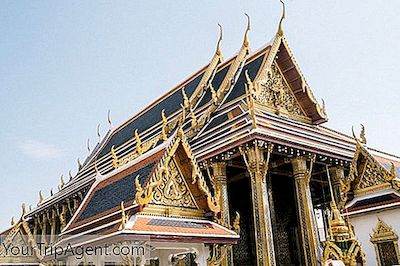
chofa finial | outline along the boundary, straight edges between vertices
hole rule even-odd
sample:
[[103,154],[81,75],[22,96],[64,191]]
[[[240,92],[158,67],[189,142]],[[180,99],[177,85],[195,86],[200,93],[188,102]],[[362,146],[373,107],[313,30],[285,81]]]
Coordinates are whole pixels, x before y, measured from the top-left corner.
[[62,189],[65,185],[64,177],[62,174],[60,177],[60,188]]
[[219,57],[222,53],[220,45],[222,41],[223,37],[223,31],[222,26],[218,23],[219,28],[220,32],[219,38],[217,44],[216,53]]
[[100,124],[98,124],[97,127],[97,132],[98,142],[102,141],[101,140],[100,128]]
[[82,165],[80,161],[80,158],[78,158],[77,161],[78,167],[78,171],[82,169]]
[[41,205],[43,202],[44,198],[42,192],[43,191],[39,191],[39,200],[38,205]]
[[73,178],[71,170],[70,169],[68,173],[69,177],[69,181],[71,181]]
[[282,5],[282,13],[278,28],[278,34],[279,36],[283,36],[283,32],[282,25],[283,21],[285,18],[285,4],[283,0],[280,0],[280,1]]
[[108,122],[110,129],[112,128],[111,112],[111,111],[109,108],[107,116]]
[[22,212],[22,219],[26,214],[26,206],[24,202],[21,206]]
[[250,30],[250,18],[248,14],[246,12],[245,15],[247,18],[247,24],[244,37],[243,44],[244,47],[249,47],[248,33]]
[[362,129],[361,128],[360,139],[362,144],[367,144],[365,129],[365,127],[362,123],[361,125]]
[[90,146],[90,140],[88,137],[87,142],[87,148],[89,155],[91,151]]

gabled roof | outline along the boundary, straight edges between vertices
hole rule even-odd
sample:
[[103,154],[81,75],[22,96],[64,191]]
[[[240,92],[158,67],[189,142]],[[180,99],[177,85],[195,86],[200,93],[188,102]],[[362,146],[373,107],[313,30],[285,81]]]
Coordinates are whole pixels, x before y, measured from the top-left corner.
[[126,208],[132,213],[143,212],[164,215],[167,209],[169,215],[174,215],[174,207],[180,214],[184,212],[186,217],[192,215],[201,218],[209,210],[215,212],[219,211],[218,201],[211,192],[204,177],[199,169],[186,140],[183,130],[179,128],[165,142],[149,152],[132,159],[129,154],[121,160],[122,164],[107,175],[97,174],[97,180],[89,191],[78,210],[62,233],[77,231],[86,231],[119,219],[122,207]]

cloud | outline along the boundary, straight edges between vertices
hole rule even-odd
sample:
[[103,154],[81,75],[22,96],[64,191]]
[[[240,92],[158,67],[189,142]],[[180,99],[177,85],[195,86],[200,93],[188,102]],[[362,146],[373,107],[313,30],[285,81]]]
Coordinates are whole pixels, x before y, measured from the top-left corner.
[[57,147],[55,145],[43,143],[35,140],[28,140],[23,142],[18,145],[22,153],[34,159],[52,159],[57,158],[63,155],[64,154],[64,150]]

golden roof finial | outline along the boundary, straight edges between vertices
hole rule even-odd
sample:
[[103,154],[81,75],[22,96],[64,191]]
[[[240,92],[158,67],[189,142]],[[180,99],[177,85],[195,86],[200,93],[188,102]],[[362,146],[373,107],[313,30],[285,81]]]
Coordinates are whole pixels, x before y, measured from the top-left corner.
[[26,213],[26,207],[25,203],[22,203],[21,207],[22,211],[22,217],[21,215],[22,219],[25,215]]
[[136,150],[139,156],[140,155],[144,152],[143,151],[141,145],[141,140],[138,133],[138,131],[136,128],[135,133],[136,146]]
[[88,137],[87,142],[87,148],[89,155],[91,151],[90,146],[90,140]]
[[14,226],[15,225],[15,221],[13,216],[11,219],[11,226]]
[[39,200],[38,204],[41,205],[43,202],[44,198],[42,192],[43,191],[39,191]]
[[223,31],[222,27],[218,22],[218,25],[220,30],[220,34],[217,44],[216,53],[219,57],[220,55],[221,57],[222,53],[220,45],[222,41],[223,37]]
[[282,25],[283,21],[285,18],[285,4],[283,0],[280,0],[280,1],[282,5],[282,13],[278,28],[278,35],[282,37],[283,36],[283,32]]
[[243,44],[244,47],[249,47],[248,33],[250,30],[250,18],[248,14],[246,12],[245,15],[247,18],[247,24],[244,37]]
[[365,132],[365,128],[363,124],[361,124],[362,129],[360,135],[360,139],[362,144],[367,144],[366,136]]
[[97,134],[98,140],[100,143],[101,139],[100,128],[100,124],[98,124],[97,127]]
[[112,127],[111,112],[110,108],[108,111],[108,116],[107,114],[108,123],[111,130]]
[[162,123],[162,135],[161,137],[163,141],[166,141],[168,139],[167,134],[167,127],[168,121],[165,115],[165,109],[163,109],[161,113]]
[[61,190],[63,188],[65,184],[64,177],[62,174],[60,177],[60,184]]
[[71,170],[70,169],[68,173],[69,177],[69,181],[71,181],[73,178]]
[[82,165],[79,158],[77,158],[78,170],[78,171],[82,169]]
[[188,108],[190,104],[190,103],[185,91],[185,89],[183,86],[182,90],[183,104],[184,108]]

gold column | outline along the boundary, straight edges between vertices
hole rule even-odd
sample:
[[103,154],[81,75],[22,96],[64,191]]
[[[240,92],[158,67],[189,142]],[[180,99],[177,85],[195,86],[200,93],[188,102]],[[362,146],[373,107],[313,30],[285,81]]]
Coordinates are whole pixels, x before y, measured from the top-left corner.
[[[332,182],[333,193],[335,198],[335,202],[336,202],[340,205],[341,201],[341,195],[340,180],[344,180],[344,168],[341,166],[335,166],[330,168],[329,167],[329,171]],[[343,206],[339,206],[338,205],[339,209]]]
[[45,214],[43,214],[42,227],[42,232],[41,243],[44,243],[42,244],[47,245],[46,235],[47,229],[47,215]]
[[56,212],[57,211],[53,210],[51,212],[51,218],[50,222],[51,228],[50,243],[54,243],[55,242],[56,232],[56,221],[57,217]]
[[[226,162],[213,162],[211,165],[213,172],[213,178],[217,189],[221,192],[220,203],[222,215],[221,219],[223,223],[223,225],[229,228],[231,223],[230,222],[229,204],[227,184],[226,167]],[[226,258],[223,260],[222,265],[227,266],[233,265],[233,257],[232,248],[231,246],[227,248]]]
[[[251,185],[252,205],[254,222],[257,262],[257,266],[276,265],[275,258],[272,227],[266,181],[266,177],[268,170],[269,159],[273,146],[271,143],[265,150],[265,145],[261,142],[255,141],[253,146],[246,149],[240,149],[249,172],[251,181]],[[267,150],[267,156],[263,155],[266,149]]]
[[315,225],[316,225],[309,184],[311,176],[312,167],[316,157],[311,158],[310,169],[307,168],[307,157],[296,157],[291,160],[293,170],[293,174],[295,182],[296,196],[299,223],[301,231],[301,237],[305,261],[305,265],[317,265],[318,243],[318,238]]

